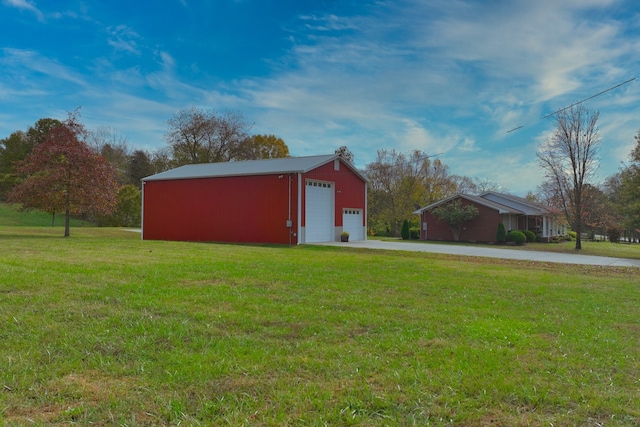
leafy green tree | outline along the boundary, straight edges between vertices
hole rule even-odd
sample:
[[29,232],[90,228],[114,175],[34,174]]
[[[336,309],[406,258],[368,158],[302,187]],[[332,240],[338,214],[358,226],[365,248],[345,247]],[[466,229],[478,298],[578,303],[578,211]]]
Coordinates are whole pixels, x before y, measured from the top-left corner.
[[118,227],[140,227],[141,223],[141,191],[139,186],[129,185],[124,185],[118,190],[116,210],[108,215],[97,216],[97,224],[101,226]]
[[401,231],[401,236],[403,240],[408,240],[410,237],[410,229],[408,220],[404,219]]
[[0,200],[5,200],[7,192],[18,182],[18,177],[16,173],[16,164],[27,156],[32,147],[25,133],[21,131],[13,132],[8,138],[0,140]]
[[65,237],[70,236],[70,215],[75,214],[109,214],[116,206],[117,183],[113,169],[105,160],[90,149],[84,140],[86,133],[84,126],[77,120],[77,113],[70,113],[63,126],[52,127],[44,138],[20,164],[16,171],[25,178],[13,188],[9,194],[9,199],[14,202],[21,203],[24,209],[37,209],[54,214],[62,211],[65,215]]
[[63,125],[60,121],[48,118],[44,118],[39,120],[25,132],[19,131],[14,132],[7,138],[0,140],[0,200],[6,200],[8,191],[20,180],[16,171],[18,162],[22,161],[32,151],[34,147],[41,143],[49,130],[57,126]]
[[474,219],[479,216],[479,211],[474,205],[463,205],[459,199],[448,203],[443,204],[433,209],[432,213],[437,220],[445,222],[452,232],[454,240],[458,242],[460,233],[464,224]]

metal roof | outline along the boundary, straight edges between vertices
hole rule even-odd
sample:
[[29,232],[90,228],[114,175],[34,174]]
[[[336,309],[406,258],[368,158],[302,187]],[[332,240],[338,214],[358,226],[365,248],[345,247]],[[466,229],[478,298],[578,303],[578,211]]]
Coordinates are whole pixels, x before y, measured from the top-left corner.
[[537,202],[524,198],[509,194],[499,193],[493,191],[489,191],[482,194],[480,197],[505,205],[513,203],[512,207],[522,210],[526,215],[541,215],[548,214],[551,212],[545,206]]
[[261,160],[239,161],[186,165],[150,176],[142,179],[142,181],[152,181],[186,179],[256,175],[263,175],[287,173],[305,173],[332,161],[338,159],[366,182],[366,178],[358,171],[356,167],[336,154],[324,155],[301,157],[291,157]]
[[473,202],[496,210],[501,214],[523,214],[525,213],[519,210],[484,198],[479,196],[476,196],[460,193],[454,195],[439,201],[417,210],[412,213],[420,215],[423,211],[430,210],[438,206],[457,198],[463,198]]

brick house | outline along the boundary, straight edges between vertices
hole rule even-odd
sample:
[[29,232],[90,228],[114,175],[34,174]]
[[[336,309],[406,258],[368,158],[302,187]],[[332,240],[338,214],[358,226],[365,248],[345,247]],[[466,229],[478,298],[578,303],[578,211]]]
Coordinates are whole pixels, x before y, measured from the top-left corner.
[[479,210],[479,216],[465,224],[459,235],[459,240],[474,242],[491,242],[495,241],[498,224],[503,223],[506,230],[529,230],[533,232],[543,241],[547,241],[556,236],[566,235],[568,229],[558,221],[557,215],[542,205],[524,198],[495,192],[487,192],[479,196],[468,195],[460,193],[437,202],[415,211],[414,214],[420,215],[420,240],[453,241],[453,235],[446,223],[437,220],[432,213],[433,209],[444,204],[459,200],[462,206],[473,205]]

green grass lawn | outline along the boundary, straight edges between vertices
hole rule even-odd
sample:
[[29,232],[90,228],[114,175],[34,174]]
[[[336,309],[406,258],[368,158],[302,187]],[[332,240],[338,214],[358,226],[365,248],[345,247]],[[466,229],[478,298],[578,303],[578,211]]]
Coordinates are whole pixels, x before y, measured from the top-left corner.
[[[25,212],[19,210],[19,205],[9,204],[0,202],[0,226],[25,226],[30,227],[47,226],[51,227],[53,222],[53,227],[64,227],[65,218],[63,213],[57,213],[54,219],[52,214],[34,210]],[[72,227],[85,226],[91,225],[88,222],[72,218],[70,223]]]
[[0,227],[0,425],[174,425],[321,426],[325,425],[394,426],[538,426],[631,426],[640,424],[640,294],[637,269],[540,264],[417,253],[373,251],[319,246],[277,247],[141,241],[138,234],[112,229],[78,228],[66,239],[53,228]]

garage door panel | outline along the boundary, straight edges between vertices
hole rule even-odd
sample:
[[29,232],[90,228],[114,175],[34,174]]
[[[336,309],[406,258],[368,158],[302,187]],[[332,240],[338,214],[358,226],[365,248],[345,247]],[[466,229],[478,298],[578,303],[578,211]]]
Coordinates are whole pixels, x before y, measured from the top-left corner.
[[307,181],[305,197],[305,241],[309,243],[330,241],[334,241],[334,223],[333,219],[334,193],[334,184],[325,182],[315,181]]
[[343,209],[343,231],[348,232],[350,236],[350,240],[364,240],[363,212],[361,209]]

